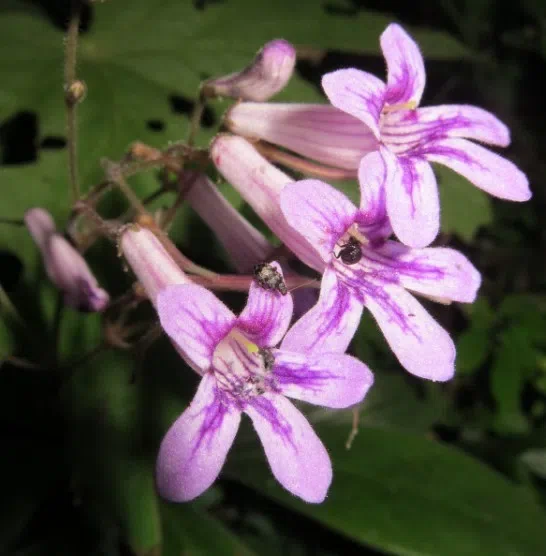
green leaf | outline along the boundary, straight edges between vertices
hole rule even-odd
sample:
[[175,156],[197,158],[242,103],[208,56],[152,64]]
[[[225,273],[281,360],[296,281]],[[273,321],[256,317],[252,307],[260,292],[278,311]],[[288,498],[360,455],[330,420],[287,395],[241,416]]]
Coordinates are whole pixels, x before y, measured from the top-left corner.
[[334,478],[327,500],[321,505],[305,504],[287,493],[276,483],[265,463],[262,449],[256,440],[254,449],[238,450],[230,463],[231,473],[235,478],[282,503],[362,543],[396,555],[464,556],[534,556],[543,552],[546,516],[528,493],[470,456],[426,438],[397,431],[367,428],[361,431],[349,452],[344,447],[346,431],[338,426],[320,425],[317,431],[329,450],[333,462]]
[[439,186],[442,211],[441,216],[441,230],[447,234],[454,234],[467,241],[471,241],[481,226],[491,225],[493,218],[491,201],[488,195],[476,187],[463,177],[451,170],[441,165],[433,165]]
[[194,504],[172,504],[162,503],[161,508],[165,540],[162,549],[161,556],[178,556],[182,554],[187,554],[193,556],[207,556],[219,554],[227,556],[252,556],[256,554],[242,542],[231,532],[217,520],[213,518]]
[[[173,117],[169,97],[181,94],[194,99],[203,75],[222,75],[244,67],[264,42],[280,36],[306,47],[379,53],[379,36],[392,18],[373,12],[360,12],[354,17],[330,13],[320,4],[295,3],[289,0],[282,0],[274,3],[249,1],[242,8],[240,2],[229,1],[211,5],[205,10],[197,10],[192,3],[167,0],[154,4],[153,10],[145,0],[131,3],[131,11],[119,2],[108,2],[96,6],[91,30],[81,37],[78,52],[78,75],[88,86],[88,97],[79,108],[80,158],[83,182],[89,184],[100,175],[98,161],[100,157],[118,158],[130,142],[137,139],[159,146],[184,137],[187,129],[187,119]],[[42,135],[64,136],[65,120],[60,69],[63,63],[62,34],[44,20],[30,13],[7,12],[0,23],[0,70],[12,76],[0,85],[0,121],[16,109],[36,110]],[[424,51],[439,57],[458,57],[466,55],[466,50],[452,38],[434,31],[417,32],[416,39],[424,41]],[[296,75],[283,98],[302,101],[320,98],[313,87]],[[145,123],[151,119],[163,120],[167,128],[161,133],[150,130]],[[66,177],[61,170],[54,175],[66,184]]]
[[138,556],[148,554],[161,545],[161,528],[158,503],[153,479],[155,451],[143,444],[141,428],[146,421],[147,411],[142,399],[143,393],[142,384],[131,384],[133,364],[130,358],[118,352],[106,351],[90,360],[87,364],[75,370],[72,379],[66,384],[63,394],[65,407],[71,416],[70,426],[71,454],[75,471],[77,489],[90,508],[105,521],[119,525],[126,541]]
[[536,449],[534,450],[529,450],[523,453],[520,457],[523,464],[528,468],[536,475],[542,479],[546,480],[546,449]]

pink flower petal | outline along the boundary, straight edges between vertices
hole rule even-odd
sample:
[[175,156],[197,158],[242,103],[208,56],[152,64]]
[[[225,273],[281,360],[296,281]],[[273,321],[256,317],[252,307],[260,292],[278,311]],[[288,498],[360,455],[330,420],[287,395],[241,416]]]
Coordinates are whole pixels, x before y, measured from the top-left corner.
[[419,105],[424,89],[426,78],[423,59],[418,46],[412,38],[397,24],[392,23],[382,34],[380,41],[383,54],[387,63],[388,73],[386,100],[391,105],[404,103],[412,101]]
[[284,395],[317,405],[333,408],[345,408],[360,402],[364,397],[373,383],[373,375],[365,364],[353,357],[347,355],[331,353],[318,353],[314,354],[290,352],[279,349],[275,354],[274,378]]
[[419,148],[423,144],[446,137],[459,137],[471,139],[494,145],[506,147],[510,142],[510,134],[508,128],[492,114],[480,108],[468,105],[438,105],[440,106],[425,107],[414,110],[404,110],[394,111],[386,115],[381,126],[382,139],[394,152],[405,152],[415,147]]
[[415,157],[398,157],[387,149],[382,147],[381,152],[387,168],[386,200],[387,210],[393,230],[401,242],[412,247],[424,247],[431,243],[438,234],[440,210],[436,179],[430,165],[426,160]]
[[[263,347],[273,347],[280,342],[289,326],[293,310],[293,302],[291,294],[283,295],[279,291],[266,290],[253,281],[250,288],[247,303],[237,322],[237,327],[241,329],[250,340]],[[281,267],[276,261],[270,263],[282,275]]]
[[386,85],[374,75],[352,68],[335,71],[324,75],[322,79],[322,86],[332,105],[358,119],[368,126],[376,138],[380,139],[379,120],[385,101]]
[[393,241],[389,241],[372,253],[366,252],[366,267],[377,270],[392,269],[393,274],[402,286],[415,292],[447,300],[472,303],[475,299],[478,289],[481,283],[481,275],[464,255],[453,249],[436,247],[421,249],[413,249]]
[[342,283],[338,279],[335,271],[328,267],[324,273],[321,285],[320,296],[317,304],[300,318],[290,329],[285,337],[281,346],[283,350],[306,353],[344,352],[352,339],[359,324],[363,307],[362,302]]
[[235,105],[229,110],[225,118],[225,124],[234,133],[254,139],[262,139],[270,143],[282,146],[298,154],[336,168],[355,170],[364,154],[377,148],[377,140],[367,126],[358,119],[330,105],[267,103],[244,102]]
[[213,353],[217,345],[235,324],[236,318],[223,303],[213,294],[203,287],[196,285],[177,285],[167,287],[160,292],[157,299],[157,309],[162,327],[177,345],[180,350],[181,354],[190,366],[197,370],[206,371],[211,365]]
[[511,162],[486,148],[463,139],[450,138],[440,140],[424,147],[421,153],[430,161],[440,163],[452,169],[466,178],[479,188],[496,197],[513,201],[528,201],[532,195],[526,175]]
[[221,470],[239,427],[241,413],[234,406],[224,402],[219,396],[214,377],[210,374],[205,374],[191,404],[173,424],[161,442],[156,468],[156,482],[159,493],[170,501],[188,501],[200,495],[214,482]]
[[215,137],[210,148],[211,158],[218,169],[240,194],[280,240],[304,262],[319,271],[325,266],[317,251],[298,233],[287,222],[280,209],[280,195],[285,186],[294,181],[291,177],[285,174],[267,160],[245,139],[237,136],[220,134]]
[[288,223],[308,241],[320,254],[326,263],[330,261],[333,255],[334,245],[354,221],[358,210],[345,195],[329,185],[318,180],[309,179],[295,182],[286,186],[283,190],[280,197],[280,204],[282,212]]
[[358,176],[361,194],[360,211],[358,218],[358,223],[363,233],[369,238],[374,236],[387,237],[391,235],[392,231],[391,225],[386,212],[386,181],[387,177],[385,164],[381,155],[378,151],[367,155],[363,158],[360,164]]
[[283,396],[272,394],[266,394],[258,398],[252,405],[248,405],[245,411],[250,417],[263,445],[265,453],[274,476],[288,491],[310,503],[319,503],[324,501],[332,479],[332,471],[330,459],[324,446],[304,416]]
[[454,373],[455,347],[449,335],[428,313],[411,294],[405,291],[401,286],[390,284],[381,283],[366,298],[366,306],[372,313],[392,350],[402,365],[411,373],[419,377],[437,381],[445,381],[451,379]]

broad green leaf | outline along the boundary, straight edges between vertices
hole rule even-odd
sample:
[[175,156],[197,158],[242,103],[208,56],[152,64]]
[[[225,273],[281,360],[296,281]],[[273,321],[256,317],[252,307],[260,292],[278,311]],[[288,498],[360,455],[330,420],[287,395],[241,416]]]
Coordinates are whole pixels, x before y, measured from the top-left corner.
[[227,556],[252,556],[256,554],[242,542],[220,522],[207,514],[204,510],[199,509],[195,504],[172,504],[162,503],[161,508],[164,536],[164,543],[162,547],[162,556],[177,556],[184,554],[195,556],[209,556],[219,554]]
[[480,227],[492,224],[493,216],[491,202],[487,194],[476,187],[463,177],[449,169],[439,165],[433,165],[439,186],[441,206],[441,230],[447,234],[454,234],[467,241],[472,239]]
[[340,426],[322,425],[317,427],[318,434],[325,442],[333,461],[334,477],[327,500],[321,505],[305,504],[285,492],[274,480],[264,460],[263,452],[256,439],[253,450],[247,446],[236,451],[230,463],[230,473],[233,477],[284,504],[362,543],[396,555],[489,556],[535,556],[543,552],[546,516],[527,492],[468,455],[424,437],[393,430],[365,428],[361,431],[350,451],[344,449],[346,430]]

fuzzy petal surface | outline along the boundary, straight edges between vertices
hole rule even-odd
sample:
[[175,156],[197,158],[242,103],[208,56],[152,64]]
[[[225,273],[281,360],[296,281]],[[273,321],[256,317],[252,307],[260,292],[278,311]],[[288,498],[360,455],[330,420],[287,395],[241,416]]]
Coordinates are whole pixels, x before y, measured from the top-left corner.
[[425,86],[426,77],[423,58],[417,44],[404,30],[400,25],[393,23],[382,33],[380,40],[381,48],[387,64],[388,73],[386,99],[389,104],[400,104],[412,101],[419,105]]
[[[291,294],[283,295],[277,291],[263,289],[254,279],[250,287],[247,304],[237,320],[237,326],[252,341],[261,346],[271,347],[276,345],[280,342],[289,326],[293,311],[293,302]],[[276,261],[269,263],[282,275],[281,267]]]
[[196,285],[174,285],[163,289],[159,294],[157,300],[157,309],[162,327],[175,343],[190,366],[206,371],[211,365],[213,353],[217,345],[235,324],[236,318],[226,306],[213,294],[203,287]]
[[367,366],[357,359],[348,355],[329,353],[304,354],[280,350],[275,353],[275,365],[273,371],[276,382],[284,395],[320,406],[335,408],[345,408],[360,402],[364,397],[373,383],[373,375]]
[[273,474],[283,487],[293,494],[310,503],[319,503],[324,501],[332,479],[332,469],[329,456],[324,446],[303,414],[289,401],[283,396],[272,394],[266,394],[256,399],[254,403],[248,405],[245,411],[249,416],[260,439]]
[[366,298],[366,306],[372,313],[392,350],[402,365],[412,374],[419,377],[437,381],[445,381],[451,379],[454,373],[455,347],[448,333],[436,322],[413,296],[398,285],[382,284],[373,289],[369,289],[369,294]]
[[413,249],[393,241],[388,241],[382,246],[372,252],[366,251],[366,267],[381,270],[391,269],[399,284],[406,288],[416,292],[450,301],[457,301],[470,303],[474,301],[481,283],[481,275],[468,259],[462,254],[454,249],[437,247],[418,249]]
[[528,201],[532,196],[526,175],[511,162],[495,153],[481,146],[466,140],[457,138],[448,138],[437,141],[423,148],[423,153],[427,160],[445,165],[466,178],[476,186],[490,194],[496,197],[513,201]]
[[333,106],[358,119],[368,126],[376,138],[380,139],[379,118],[385,102],[386,88],[385,83],[373,75],[353,68],[342,69],[326,74],[322,77],[322,86],[326,95]]
[[200,495],[214,482],[221,470],[239,427],[241,412],[233,406],[223,402],[217,390],[214,377],[207,373],[203,378],[195,396],[190,405],[175,422],[162,440],[156,466],[156,482],[159,493],[165,498],[172,501],[188,501]]
[[322,280],[319,299],[316,305],[306,313],[290,328],[281,345],[283,350],[305,353],[319,353],[332,352],[343,353],[347,348],[355,333],[361,318],[363,307],[362,300],[357,296],[338,279],[335,271],[331,268],[326,268]]
[[280,201],[281,209],[288,223],[310,243],[320,254],[326,263],[330,261],[333,255],[334,246],[337,241],[354,221],[358,210],[345,195],[329,185],[319,180],[310,179],[295,182],[286,186],[281,194]]
[[414,157],[398,157],[387,149],[382,147],[381,152],[387,168],[386,199],[387,210],[393,230],[401,242],[412,247],[424,247],[430,244],[438,234],[439,228],[440,209],[439,198],[436,179],[429,163],[425,159]]

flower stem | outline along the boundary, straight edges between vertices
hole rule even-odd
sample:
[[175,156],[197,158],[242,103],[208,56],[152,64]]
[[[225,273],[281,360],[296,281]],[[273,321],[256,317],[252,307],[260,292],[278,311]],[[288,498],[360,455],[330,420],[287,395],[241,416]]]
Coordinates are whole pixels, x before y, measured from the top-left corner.
[[72,201],[75,202],[80,196],[80,189],[78,172],[77,149],[77,105],[84,96],[75,94],[72,89],[76,79],[77,46],[82,4],[80,0],[72,0],[71,7],[71,15],[68,27],[66,38],[65,60],[64,67],[65,89],[65,100],[67,120],[68,171],[72,194]]

